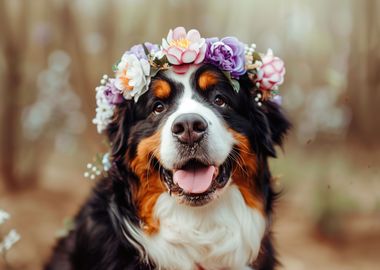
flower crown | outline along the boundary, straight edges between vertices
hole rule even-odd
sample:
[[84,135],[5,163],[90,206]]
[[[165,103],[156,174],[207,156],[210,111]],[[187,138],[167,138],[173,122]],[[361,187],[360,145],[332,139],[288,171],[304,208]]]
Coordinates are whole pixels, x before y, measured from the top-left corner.
[[193,29],[187,32],[182,26],[169,31],[167,38],[163,38],[161,46],[147,42],[134,46],[123,54],[122,58],[114,65],[113,70],[116,75],[112,78],[105,74],[101,80],[101,85],[96,88],[96,99],[97,103],[96,116],[93,120],[99,133],[105,130],[108,125],[112,120],[116,106],[126,100],[138,101],[139,97],[148,91],[150,80],[161,70],[171,69],[175,72],[180,74],[186,72],[191,64],[209,63],[221,69],[229,79],[234,89],[239,92],[239,77],[246,73],[256,86],[258,90],[255,99],[259,107],[265,101],[269,99],[281,105],[278,87],[283,83],[285,72],[284,62],[279,58],[274,56],[270,48],[266,54],[261,54],[255,51],[256,44],[247,45],[241,42],[235,37],[213,38],[202,38],[197,30]]

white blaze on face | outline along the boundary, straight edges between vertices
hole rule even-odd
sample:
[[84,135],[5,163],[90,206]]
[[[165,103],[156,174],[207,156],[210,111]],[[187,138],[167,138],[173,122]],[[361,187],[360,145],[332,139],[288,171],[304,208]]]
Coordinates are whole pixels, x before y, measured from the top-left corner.
[[167,71],[166,75],[171,79],[182,84],[185,87],[182,95],[179,99],[177,110],[172,113],[168,118],[165,123],[162,130],[161,141],[160,154],[162,165],[167,169],[173,169],[174,165],[180,158],[176,145],[176,140],[172,134],[171,128],[175,119],[182,114],[197,113],[205,119],[208,125],[207,134],[207,153],[211,163],[217,166],[221,165],[228,156],[234,144],[234,140],[230,132],[229,133],[222,118],[215,113],[210,108],[193,98],[195,90],[191,86],[191,77],[197,67],[192,67],[184,74],[177,74],[171,71]]

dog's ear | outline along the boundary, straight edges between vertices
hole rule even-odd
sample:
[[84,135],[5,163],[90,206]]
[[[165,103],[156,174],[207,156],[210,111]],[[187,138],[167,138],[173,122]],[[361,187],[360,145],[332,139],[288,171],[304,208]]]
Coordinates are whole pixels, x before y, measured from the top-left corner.
[[114,117],[112,121],[107,128],[107,134],[109,141],[111,145],[111,155],[117,159],[121,157],[125,154],[127,150],[128,140],[130,129],[133,124],[134,119],[133,112],[133,102],[129,100],[117,106],[115,110]]
[[267,155],[274,157],[276,156],[275,145],[282,146],[283,140],[288,130],[290,129],[291,125],[281,107],[277,104],[269,100],[262,102],[262,106],[259,106],[255,99],[258,92],[257,88],[248,77],[246,74],[239,79],[241,98],[245,104],[249,104],[249,117],[250,121],[254,126],[254,138],[261,141],[257,142],[256,143],[258,149],[262,149]]
[[282,146],[283,142],[283,140],[288,131],[291,127],[291,125],[280,105],[279,105],[274,102],[270,101],[266,101],[263,109],[268,121],[269,127],[271,134],[271,138],[273,143],[277,145]]

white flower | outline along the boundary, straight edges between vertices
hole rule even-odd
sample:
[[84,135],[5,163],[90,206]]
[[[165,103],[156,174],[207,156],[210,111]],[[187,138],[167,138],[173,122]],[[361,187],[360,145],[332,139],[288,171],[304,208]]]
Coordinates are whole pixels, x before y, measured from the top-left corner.
[[98,133],[102,133],[107,127],[109,123],[111,123],[113,115],[114,115],[114,110],[115,106],[108,103],[104,94],[104,92],[106,88],[105,86],[98,86],[96,89],[96,104],[97,102],[96,115],[94,119],[93,118],[93,123],[97,125],[97,129]]
[[9,213],[5,212],[5,211],[0,209],[0,225],[4,223],[4,222],[10,218],[10,217]]
[[138,59],[137,56],[129,52],[126,52],[121,59],[117,67],[116,75],[115,86],[122,91],[124,98],[128,100],[134,98],[135,102],[137,102],[138,98],[148,90],[148,86],[150,81],[149,75],[150,71],[150,66],[149,62],[145,59]]
[[10,249],[16,242],[20,240],[21,237],[20,236],[16,231],[15,229],[12,229],[4,238],[2,242],[0,244],[0,253],[4,253]]
[[112,166],[110,158],[110,154],[108,153],[104,154],[104,155],[102,159],[102,162],[104,170],[104,171],[108,171],[111,167]]

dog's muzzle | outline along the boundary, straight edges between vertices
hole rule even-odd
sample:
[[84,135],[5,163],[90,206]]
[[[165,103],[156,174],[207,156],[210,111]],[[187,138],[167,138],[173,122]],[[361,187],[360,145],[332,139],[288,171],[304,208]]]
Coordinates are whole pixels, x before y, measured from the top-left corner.
[[174,120],[171,130],[174,137],[178,139],[178,141],[184,144],[192,145],[197,142],[199,142],[207,131],[208,125],[205,119],[201,115],[194,113],[187,113],[179,116]]
[[230,165],[228,161],[223,164],[215,164],[210,156],[208,148],[209,140],[208,132],[209,125],[204,117],[197,113],[185,113],[176,117],[173,122],[171,127],[171,131],[179,156],[171,170],[162,169],[163,178],[171,194],[181,198],[181,202],[194,206],[204,205],[215,198],[216,191],[226,185],[230,176]]

